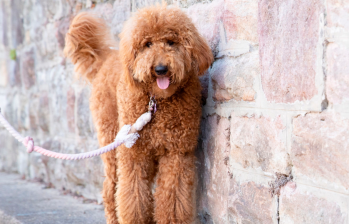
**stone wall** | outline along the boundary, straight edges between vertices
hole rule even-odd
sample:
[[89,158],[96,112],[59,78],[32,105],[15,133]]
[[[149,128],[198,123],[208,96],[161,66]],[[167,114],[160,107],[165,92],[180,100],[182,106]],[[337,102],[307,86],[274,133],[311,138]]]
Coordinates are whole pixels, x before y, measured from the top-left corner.
[[[197,194],[198,220],[202,223],[282,223],[348,223],[349,209],[349,2],[345,0],[296,0],[292,1],[270,0],[168,0],[168,4],[177,4],[187,12],[207,40],[215,56],[215,61],[202,80],[205,101],[199,145],[197,152],[198,182]],[[38,144],[55,151],[70,153],[89,151],[98,147],[89,109],[90,86],[74,78],[72,64],[63,57],[64,37],[73,16],[80,10],[94,10],[108,22],[116,39],[124,21],[138,8],[153,4],[156,0],[118,0],[114,1],[66,0],[0,0],[0,107],[10,123],[24,135],[31,135]],[[100,158],[78,161],[64,161],[47,158],[34,153],[29,155],[5,130],[0,128],[0,170],[17,172],[29,179],[37,178],[53,185],[58,189],[63,188],[90,198],[101,201],[100,191],[103,179],[103,166]]]

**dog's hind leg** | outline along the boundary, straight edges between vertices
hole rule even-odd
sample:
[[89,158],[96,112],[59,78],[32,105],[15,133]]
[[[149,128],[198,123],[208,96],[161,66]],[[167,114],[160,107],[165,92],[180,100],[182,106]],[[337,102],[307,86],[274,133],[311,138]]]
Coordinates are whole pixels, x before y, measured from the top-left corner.
[[[116,45],[110,32],[108,27],[103,19],[99,18],[95,15],[87,12],[82,12],[74,18],[66,35],[65,55],[70,58],[75,67],[75,71],[90,82],[93,86],[90,101],[90,106],[95,126],[97,130],[100,147],[105,146],[113,142],[118,130],[118,116],[116,102],[116,88],[119,76],[118,52],[109,48]],[[117,168],[116,157],[116,149],[102,156],[104,164],[106,178],[103,185],[103,196],[106,216],[108,224],[118,224],[116,213],[116,209],[115,196],[117,180],[116,172]]]
[[103,198],[105,210],[105,214],[107,219],[107,224],[118,224],[118,222],[116,214],[116,205],[115,198],[117,179],[116,173],[117,169],[116,158],[116,153],[114,150],[102,155],[102,157],[104,162],[105,170],[105,174],[106,176],[103,185]]
[[[95,126],[97,130],[100,146],[104,146],[113,142],[115,137],[118,132],[118,117],[115,88],[112,88],[114,82],[110,81],[110,77],[114,75],[107,75],[107,73],[102,70],[93,81],[93,87],[91,97],[90,106]],[[104,164],[105,179],[103,185],[103,197],[107,222],[109,224],[118,224],[116,213],[116,209],[115,196],[117,180],[117,172],[116,151],[119,149],[115,149],[101,156]],[[111,85],[109,88],[107,84]]]
[[195,209],[194,196],[195,170],[195,156],[190,153],[185,155],[177,153],[170,153],[160,158],[159,164],[159,170],[157,178],[157,186],[155,196],[155,220],[157,224],[189,224],[193,222]]

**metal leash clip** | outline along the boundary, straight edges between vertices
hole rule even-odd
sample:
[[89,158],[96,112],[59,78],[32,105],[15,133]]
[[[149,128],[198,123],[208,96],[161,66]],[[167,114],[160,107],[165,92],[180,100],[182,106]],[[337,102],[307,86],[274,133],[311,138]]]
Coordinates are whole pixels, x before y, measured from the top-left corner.
[[150,96],[150,99],[148,109],[149,112],[153,111],[154,114],[157,110],[156,105],[155,95],[154,97],[152,96]]

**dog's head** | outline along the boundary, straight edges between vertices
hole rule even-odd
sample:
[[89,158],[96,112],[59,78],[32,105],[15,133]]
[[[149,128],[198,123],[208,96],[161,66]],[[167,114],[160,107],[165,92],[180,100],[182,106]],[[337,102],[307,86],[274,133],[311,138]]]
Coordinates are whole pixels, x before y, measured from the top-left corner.
[[206,42],[198,32],[194,25],[185,13],[176,7],[168,7],[164,5],[146,8],[139,11],[126,23],[120,37],[120,54],[124,67],[124,73],[126,81],[130,86],[142,86],[148,88],[149,91],[159,97],[168,97],[175,93],[178,88],[184,85],[191,76],[200,76],[205,72],[213,61],[213,57],[210,49]]

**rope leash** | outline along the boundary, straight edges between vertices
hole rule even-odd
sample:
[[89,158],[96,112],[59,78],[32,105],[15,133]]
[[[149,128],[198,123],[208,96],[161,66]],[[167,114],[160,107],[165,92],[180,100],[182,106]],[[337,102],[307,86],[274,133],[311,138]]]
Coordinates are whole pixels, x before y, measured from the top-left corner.
[[0,110],[0,121],[3,125],[9,132],[15,138],[27,148],[27,152],[30,153],[34,151],[46,156],[60,159],[69,160],[80,160],[84,159],[89,158],[103,154],[112,150],[123,144],[128,148],[131,148],[139,137],[138,131],[142,130],[142,129],[151,119],[151,111],[156,112],[156,102],[154,98],[150,97],[148,112],[141,115],[133,125],[124,125],[118,133],[113,143],[110,144],[99,149],[84,153],[74,154],[66,154],[50,151],[41,147],[34,145],[34,141],[30,136],[25,137],[21,136],[10,124],[4,117],[1,113],[1,107]]

